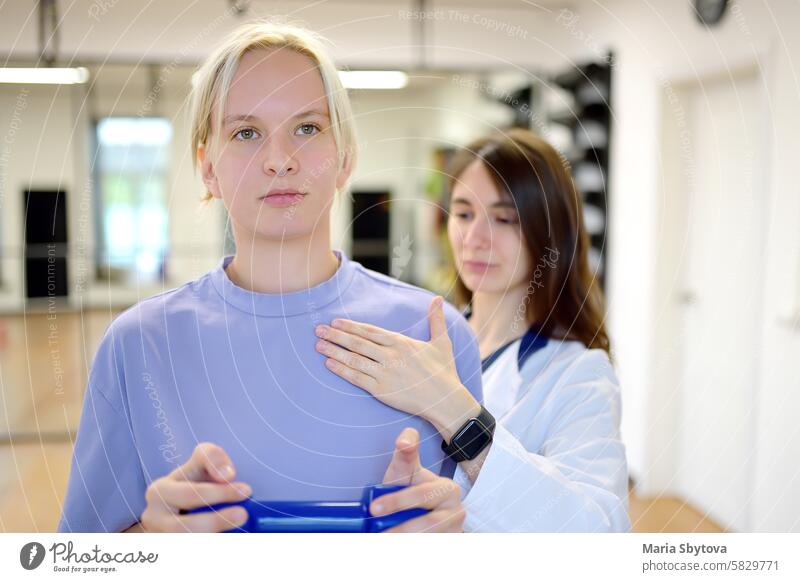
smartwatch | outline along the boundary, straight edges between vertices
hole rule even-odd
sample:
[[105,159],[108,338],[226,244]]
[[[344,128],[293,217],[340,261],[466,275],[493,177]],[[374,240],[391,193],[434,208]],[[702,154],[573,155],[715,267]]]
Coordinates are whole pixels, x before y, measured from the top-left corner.
[[478,416],[470,419],[455,433],[449,444],[444,440],[441,445],[442,450],[452,459],[457,462],[471,460],[477,457],[483,449],[491,443],[495,427],[495,418],[482,406]]

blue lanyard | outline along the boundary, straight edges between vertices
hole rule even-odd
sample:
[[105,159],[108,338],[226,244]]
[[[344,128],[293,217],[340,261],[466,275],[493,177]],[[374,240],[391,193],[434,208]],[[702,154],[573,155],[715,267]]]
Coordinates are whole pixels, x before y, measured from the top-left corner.
[[[531,325],[521,340],[517,358],[518,370],[521,370],[525,362],[537,351],[546,346],[548,338],[541,333],[541,327],[538,322]],[[486,358],[482,360],[481,364],[483,373],[497,360],[508,347],[517,340],[512,340],[496,350]],[[462,314],[468,321],[472,314],[471,305],[467,305]]]
[[[518,370],[521,370],[526,361],[536,352],[544,347],[547,343],[547,337],[542,334],[540,328],[537,324],[533,324],[521,339],[517,357]],[[482,372],[486,372],[491,365],[504,353],[509,346],[513,344],[516,340],[512,340],[499,348],[481,362]]]

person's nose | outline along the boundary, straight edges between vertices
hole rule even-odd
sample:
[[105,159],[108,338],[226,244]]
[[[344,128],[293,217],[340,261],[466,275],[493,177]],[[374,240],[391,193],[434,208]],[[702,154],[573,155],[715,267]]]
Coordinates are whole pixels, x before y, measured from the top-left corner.
[[475,217],[468,226],[464,235],[463,243],[465,247],[476,250],[483,250],[491,248],[491,229],[487,217],[481,216],[479,211]]
[[295,145],[289,141],[273,135],[268,141],[265,148],[265,155],[263,164],[264,172],[272,177],[282,177],[288,175],[296,174],[298,170],[298,165],[296,157]]

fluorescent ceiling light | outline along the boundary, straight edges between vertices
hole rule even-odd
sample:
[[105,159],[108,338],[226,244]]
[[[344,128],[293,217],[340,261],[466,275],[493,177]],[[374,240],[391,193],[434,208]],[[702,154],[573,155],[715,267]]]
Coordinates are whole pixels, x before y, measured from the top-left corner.
[[167,119],[142,117],[142,118],[111,117],[100,120],[98,127],[98,132],[100,143],[106,146],[116,145],[121,146],[141,145],[148,146],[163,146],[169,143],[172,136],[172,125]]
[[408,76],[405,72],[399,71],[339,71],[340,78],[345,88],[350,89],[399,89],[405,87],[408,83]]
[[78,84],[85,83],[89,77],[89,70],[83,67],[71,68],[50,68],[46,67],[36,68],[12,68],[0,67],[0,83],[31,84]]

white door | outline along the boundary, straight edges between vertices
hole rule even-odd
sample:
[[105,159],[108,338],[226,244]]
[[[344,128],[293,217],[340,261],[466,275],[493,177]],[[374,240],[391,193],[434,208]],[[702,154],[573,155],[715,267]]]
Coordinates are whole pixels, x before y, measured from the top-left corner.
[[683,275],[677,299],[681,304],[681,369],[676,424],[677,449],[676,492],[722,525],[736,531],[747,531],[753,526],[750,512],[755,450],[755,397],[765,212],[767,187],[764,182],[765,144],[765,119],[758,76],[754,72],[708,80],[684,87],[680,92],[685,108],[691,146],[685,158],[686,194],[686,239],[682,259]]

